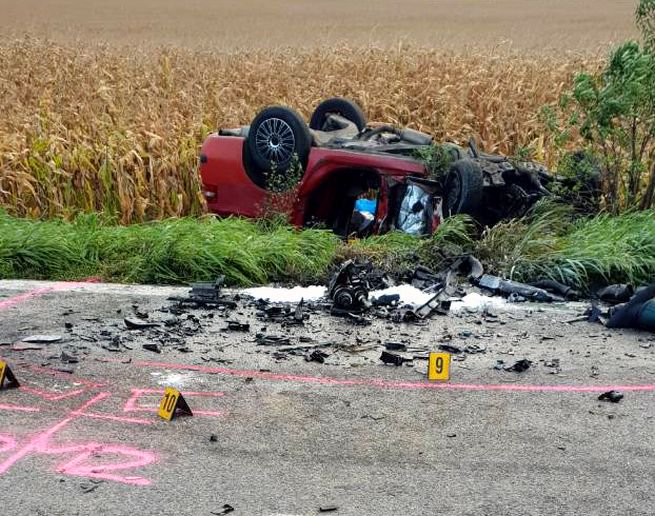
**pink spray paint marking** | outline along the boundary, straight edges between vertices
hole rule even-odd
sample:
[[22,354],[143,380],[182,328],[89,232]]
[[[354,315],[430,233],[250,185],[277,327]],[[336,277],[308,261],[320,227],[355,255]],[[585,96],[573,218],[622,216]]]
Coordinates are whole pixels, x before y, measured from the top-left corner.
[[[132,388],[132,395],[126,402],[123,408],[124,413],[136,411],[145,412],[158,412],[158,407],[147,407],[139,406],[137,401],[141,398],[156,394],[160,396],[164,395],[164,389],[138,389]],[[203,392],[185,391],[182,393],[185,398],[197,397],[220,397],[225,395],[221,392]],[[223,415],[222,412],[200,410],[192,409],[193,415],[212,416],[219,416]]]
[[0,310],[9,308],[16,305],[42,296],[49,293],[58,291],[74,289],[85,285],[89,283],[93,283],[98,282],[98,278],[90,278],[80,282],[59,282],[47,287],[37,288],[0,301]]
[[0,410],[10,411],[25,412],[38,412],[41,410],[37,407],[25,406],[14,405],[10,404],[0,404]]
[[617,390],[633,392],[655,392],[655,384],[637,385],[592,386],[578,385],[528,385],[506,384],[473,384],[435,383],[370,379],[342,379],[331,377],[319,377],[285,374],[279,374],[259,371],[170,363],[140,361],[132,364],[139,367],[147,367],[177,370],[189,370],[211,374],[219,374],[242,377],[250,377],[273,381],[282,381],[335,386],[362,387],[381,389],[436,390],[498,391],[525,392],[561,392],[578,393],[605,392],[611,390]]
[[105,384],[91,381],[83,378],[75,378],[73,382],[70,375],[44,367],[31,365],[26,368],[39,373],[44,373],[56,378],[60,378],[65,380],[72,385],[80,384],[84,386],[83,388],[62,393],[55,391],[48,391],[25,385],[21,385],[19,389],[24,392],[36,395],[48,401],[58,401],[78,396],[93,389],[105,386]]
[[[53,436],[76,419],[82,417],[104,417],[104,415],[85,412],[89,407],[111,396],[110,392],[101,392],[83,404],[79,408],[69,412],[68,416],[51,427],[35,435],[24,445],[7,458],[0,465],[0,475],[4,474],[19,461],[30,455],[37,454],[64,454],[77,453],[72,459],[56,467],[56,471],[64,474],[103,479],[131,485],[149,485],[151,480],[138,476],[123,476],[114,473],[118,471],[126,471],[153,463],[158,459],[154,453],[126,446],[100,443],[94,442],[76,445],[60,446],[53,446],[50,441]],[[89,461],[99,454],[107,454],[128,457],[127,461],[108,464],[94,464]],[[10,451],[17,447],[15,439],[11,436],[0,434],[0,452]],[[111,418],[118,420],[122,418]]]

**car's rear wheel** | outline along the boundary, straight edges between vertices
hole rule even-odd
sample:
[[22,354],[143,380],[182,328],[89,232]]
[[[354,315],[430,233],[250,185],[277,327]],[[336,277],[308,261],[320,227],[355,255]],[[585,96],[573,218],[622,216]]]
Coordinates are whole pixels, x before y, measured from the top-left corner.
[[[244,162],[250,174],[258,176],[255,182],[259,184],[265,183],[269,187],[274,186],[274,189],[281,189],[280,180],[286,178],[291,169],[301,169],[293,171],[302,173],[306,167],[312,140],[307,125],[299,114],[290,108],[278,106],[271,106],[258,113],[251,124],[245,144],[245,151]],[[272,185],[271,180],[274,176],[276,184]],[[288,187],[292,185],[281,185]]]
[[482,170],[478,164],[474,161],[469,159],[462,159],[453,163],[448,173],[446,178],[444,191],[446,215],[453,215],[462,213],[471,215],[475,215],[480,210],[480,206],[483,196],[483,177]]
[[353,101],[342,98],[336,97],[325,100],[318,105],[311,117],[309,127],[314,130],[324,130],[325,125],[330,114],[335,114],[341,116],[354,123],[360,132],[367,126],[367,119],[361,108]]

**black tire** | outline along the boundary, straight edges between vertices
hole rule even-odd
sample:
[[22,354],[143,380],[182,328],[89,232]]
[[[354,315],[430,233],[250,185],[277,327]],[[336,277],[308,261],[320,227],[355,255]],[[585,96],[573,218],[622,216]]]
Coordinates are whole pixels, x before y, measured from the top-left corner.
[[354,123],[360,132],[367,126],[367,120],[365,115],[360,107],[354,101],[342,98],[336,97],[325,100],[318,105],[311,117],[309,127],[314,130],[323,130],[328,114],[336,114],[341,116]]
[[300,115],[292,109],[279,106],[274,106],[266,108],[258,113],[251,124],[245,144],[245,162],[259,174],[265,174],[273,170],[278,174],[285,172],[291,165],[295,155],[303,171],[306,166],[311,146],[312,139],[306,124]]
[[478,214],[483,196],[483,176],[481,167],[475,161],[468,159],[463,159],[453,163],[446,178],[444,191],[445,211],[444,215],[448,216],[462,213],[472,215]]

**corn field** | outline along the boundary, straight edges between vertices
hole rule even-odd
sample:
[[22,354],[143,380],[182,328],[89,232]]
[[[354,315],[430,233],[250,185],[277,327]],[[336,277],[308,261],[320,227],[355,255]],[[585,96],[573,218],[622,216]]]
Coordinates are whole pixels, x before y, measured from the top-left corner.
[[401,46],[391,51],[370,47],[303,50],[243,51],[224,53],[169,49],[135,51],[91,46],[60,46],[34,39],[22,39],[0,45],[0,206],[14,216],[70,218],[81,212],[105,212],[124,224],[174,216],[202,214],[204,210],[196,169],[199,146],[206,135],[217,128],[248,124],[259,109],[270,104],[290,105],[307,117],[321,100],[331,96],[348,96],[361,104],[371,120],[407,126],[433,134],[436,139],[464,143],[472,135],[485,151],[512,154],[525,147],[533,147],[537,157],[552,165],[556,157],[539,115],[542,106],[556,101],[577,71],[599,67],[600,61],[593,57],[544,55],[539,57],[510,53],[458,53]]

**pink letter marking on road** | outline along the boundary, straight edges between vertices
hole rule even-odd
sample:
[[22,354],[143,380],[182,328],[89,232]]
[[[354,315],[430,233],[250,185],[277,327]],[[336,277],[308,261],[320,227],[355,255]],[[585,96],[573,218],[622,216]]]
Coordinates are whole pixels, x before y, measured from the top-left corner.
[[[132,469],[153,463],[158,459],[154,453],[125,446],[91,442],[86,444],[56,447],[50,444],[50,440],[54,435],[79,417],[103,417],[104,415],[85,413],[86,409],[111,395],[107,392],[101,392],[83,404],[77,409],[70,412],[67,417],[32,438],[21,448],[16,451],[0,464],[0,475],[4,474],[16,463],[29,455],[38,453],[47,454],[55,454],[78,453],[71,460],[57,467],[56,471],[66,474],[79,476],[99,478],[132,485],[149,485],[151,480],[138,476],[120,476],[112,472]],[[88,463],[89,458],[99,453],[117,454],[130,457],[132,460],[120,463],[95,465]],[[16,440],[11,436],[0,434],[0,452],[10,451],[16,447]],[[114,418],[120,420],[123,418]]]

